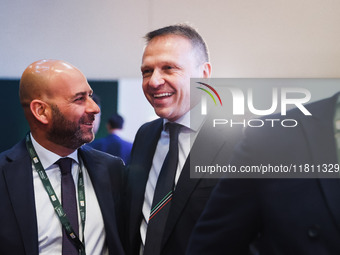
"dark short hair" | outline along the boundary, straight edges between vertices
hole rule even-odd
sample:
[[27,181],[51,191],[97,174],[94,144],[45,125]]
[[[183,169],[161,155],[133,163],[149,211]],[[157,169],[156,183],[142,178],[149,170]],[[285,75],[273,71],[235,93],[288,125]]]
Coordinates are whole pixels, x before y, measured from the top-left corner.
[[191,43],[193,47],[197,49],[200,54],[202,58],[202,61],[207,62],[209,61],[209,55],[207,46],[205,42],[198,32],[192,27],[186,24],[175,24],[177,25],[172,25],[161,28],[150,32],[145,35],[146,42],[148,43],[154,38],[159,36],[172,35],[177,35],[182,36],[190,40]]
[[108,123],[112,129],[122,129],[123,127],[124,121],[123,117],[118,114],[112,114],[108,121]]

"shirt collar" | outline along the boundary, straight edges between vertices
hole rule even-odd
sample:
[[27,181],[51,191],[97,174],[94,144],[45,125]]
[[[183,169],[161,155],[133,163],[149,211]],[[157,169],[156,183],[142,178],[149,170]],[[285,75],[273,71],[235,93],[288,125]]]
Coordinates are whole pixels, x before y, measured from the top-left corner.
[[[47,170],[59,159],[61,158],[60,156],[48,150],[39,144],[34,138],[30,132],[30,135],[32,142],[34,148],[37,154],[44,169]],[[67,157],[71,158],[79,164],[78,155],[78,150],[75,150],[75,151],[68,155]]]

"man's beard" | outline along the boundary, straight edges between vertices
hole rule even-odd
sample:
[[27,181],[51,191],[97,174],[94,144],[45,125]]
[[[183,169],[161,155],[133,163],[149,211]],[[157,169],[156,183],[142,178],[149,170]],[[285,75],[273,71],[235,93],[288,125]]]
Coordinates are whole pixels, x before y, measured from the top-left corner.
[[[83,145],[83,144],[91,142],[94,138],[93,130],[89,130],[85,135],[84,131],[81,128],[81,124],[88,122],[85,116],[81,117],[78,123],[73,122],[68,120],[59,110],[58,106],[51,104],[52,114],[52,126],[51,130],[49,130],[47,134],[47,138],[54,143],[71,149],[76,149]],[[93,122],[94,116],[90,117]]]

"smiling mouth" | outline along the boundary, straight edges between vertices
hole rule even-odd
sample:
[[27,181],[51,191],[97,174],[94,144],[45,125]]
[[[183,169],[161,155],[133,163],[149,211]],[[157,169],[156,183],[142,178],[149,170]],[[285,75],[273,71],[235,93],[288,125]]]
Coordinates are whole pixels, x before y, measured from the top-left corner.
[[93,125],[93,122],[84,122],[83,125],[90,127],[94,126]]
[[167,93],[169,92],[166,93],[154,94],[153,97],[156,98],[169,97],[173,95],[175,93]]

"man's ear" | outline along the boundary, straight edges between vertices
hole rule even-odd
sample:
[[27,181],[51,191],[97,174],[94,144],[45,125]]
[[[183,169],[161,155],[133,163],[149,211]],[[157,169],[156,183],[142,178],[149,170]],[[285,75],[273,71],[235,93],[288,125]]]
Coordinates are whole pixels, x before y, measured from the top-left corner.
[[210,62],[205,62],[202,67],[203,71],[202,69],[203,73],[203,77],[201,78],[209,78],[211,77],[212,67]]
[[50,108],[48,104],[41,100],[35,99],[36,100],[32,100],[30,104],[30,109],[34,117],[39,121],[44,124],[48,124],[50,117]]

